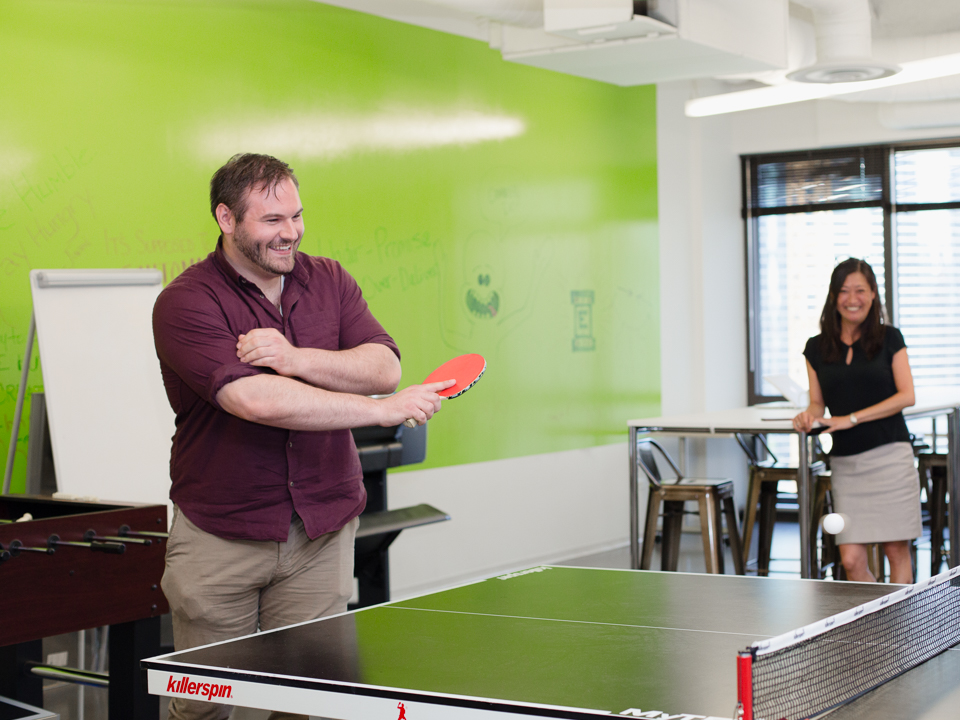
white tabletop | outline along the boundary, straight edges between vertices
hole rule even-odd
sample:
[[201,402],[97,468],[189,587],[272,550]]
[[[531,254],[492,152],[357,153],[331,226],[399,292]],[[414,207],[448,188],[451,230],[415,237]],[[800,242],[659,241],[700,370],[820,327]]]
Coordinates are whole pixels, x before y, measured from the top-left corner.
[[[789,433],[795,432],[791,420],[801,409],[781,402],[715,411],[628,420],[629,427],[685,434],[729,434],[735,432],[766,432]],[[930,387],[916,389],[916,404],[904,410],[905,417],[930,416],[940,413],[946,413],[960,407],[960,387]]]

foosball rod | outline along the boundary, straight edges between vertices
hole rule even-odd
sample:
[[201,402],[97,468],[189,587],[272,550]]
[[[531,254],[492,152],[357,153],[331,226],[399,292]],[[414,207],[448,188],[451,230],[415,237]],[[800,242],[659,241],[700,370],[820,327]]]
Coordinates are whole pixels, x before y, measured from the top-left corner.
[[40,677],[96,687],[109,687],[109,673],[104,673],[51,665],[31,661],[25,664],[30,673]]
[[123,538],[132,537],[144,537],[165,539],[169,537],[169,533],[152,531],[134,531],[127,525],[121,525],[118,531],[120,536]]
[[83,548],[111,554],[123,554],[126,549],[126,545],[119,543],[92,541],[88,542],[64,541],[56,534],[51,534],[47,541],[49,547],[66,547]]
[[154,540],[147,538],[136,538],[124,536],[101,536],[91,529],[85,532],[83,538],[86,542],[94,541],[118,543],[129,543],[147,546],[151,546]]
[[49,546],[43,547],[35,547],[25,546],[19,539],[14,539],[10,544],[9,549],[12,556],[14,557],[18,556],[21,552],[32,552],[46,554],[54,554],[55,550],[54,548]]

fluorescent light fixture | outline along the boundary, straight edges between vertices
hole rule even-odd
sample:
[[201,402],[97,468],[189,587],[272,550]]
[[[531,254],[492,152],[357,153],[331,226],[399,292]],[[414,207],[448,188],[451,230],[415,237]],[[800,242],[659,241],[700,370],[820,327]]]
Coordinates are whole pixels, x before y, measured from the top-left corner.
[[397,152],[505,140],[525,133],[526,125],[522,119],[506,115],[473,111],[455,111],[447,113],[397,110],[352,116],[320,113],[264,122],[249,122],[230,127],[221,122],[214,128],[201,133],[199,140],[200,151],[203,156],[220,159],[238,152],[263,152],[282,157],[288,156],[310,159],[331,159],[364,152]]
[[928,80],[960,74],[960,53],[901,63],[902,71],[893,76],[870,81],[829,84],[815,84],[788,82],[779,85],[693,99],[685,103],[685,114],[689,117],[701,117],[741,111],[849,94]]
[[58,270],[33,270],[30,274],[36,278],[37,286],[41,288],[91,286],[107,286],[154,285],[162,283],[162,272],[155,269],[80,269]]

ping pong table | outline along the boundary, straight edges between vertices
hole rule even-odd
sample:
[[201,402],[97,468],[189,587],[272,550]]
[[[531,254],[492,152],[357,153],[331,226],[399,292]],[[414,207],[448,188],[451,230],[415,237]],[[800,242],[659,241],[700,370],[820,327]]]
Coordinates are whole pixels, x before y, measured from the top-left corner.
[[[243,638],[144,660],[150,693],[346,720],[518,720],[523,716],[585,720],[605,715],[663,720],[697,720],[733,717],[737,700],[737,653],[753,642],[785,633],[883,596],[902,586],[828,581],[542,566],[416,598],[389,603]],[[831,720],[869,719],[874,720],[936,720],[960,715],[960,649],[959,645],[832,712]]]

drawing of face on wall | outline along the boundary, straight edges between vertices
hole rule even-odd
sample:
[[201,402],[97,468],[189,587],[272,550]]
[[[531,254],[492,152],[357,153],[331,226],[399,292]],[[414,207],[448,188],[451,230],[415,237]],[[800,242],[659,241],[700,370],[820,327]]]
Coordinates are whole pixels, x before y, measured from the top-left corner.
[[[440,282],[440,331],[445,344],[462,352],[493,353],[509,334],[531,318],[540,283],[551,255],[547,234],[532,232],[525,228],[523,191],[521,187],[495,180],[483,183],[459,200],[458,211],[464,230],[453,240],[438,243],[435,248]],[[509,177],[511,172],[498,172],[498,177]]]
[[501,295],[498,289],[498,283],[494,282],[494,274],[489,265],[481,265],[474,268],[471,278],[472,282],[466,282],[465,304],[468,314],[473,318],[481,320],[489,320],[497,317],[500,307],[500,301]]

